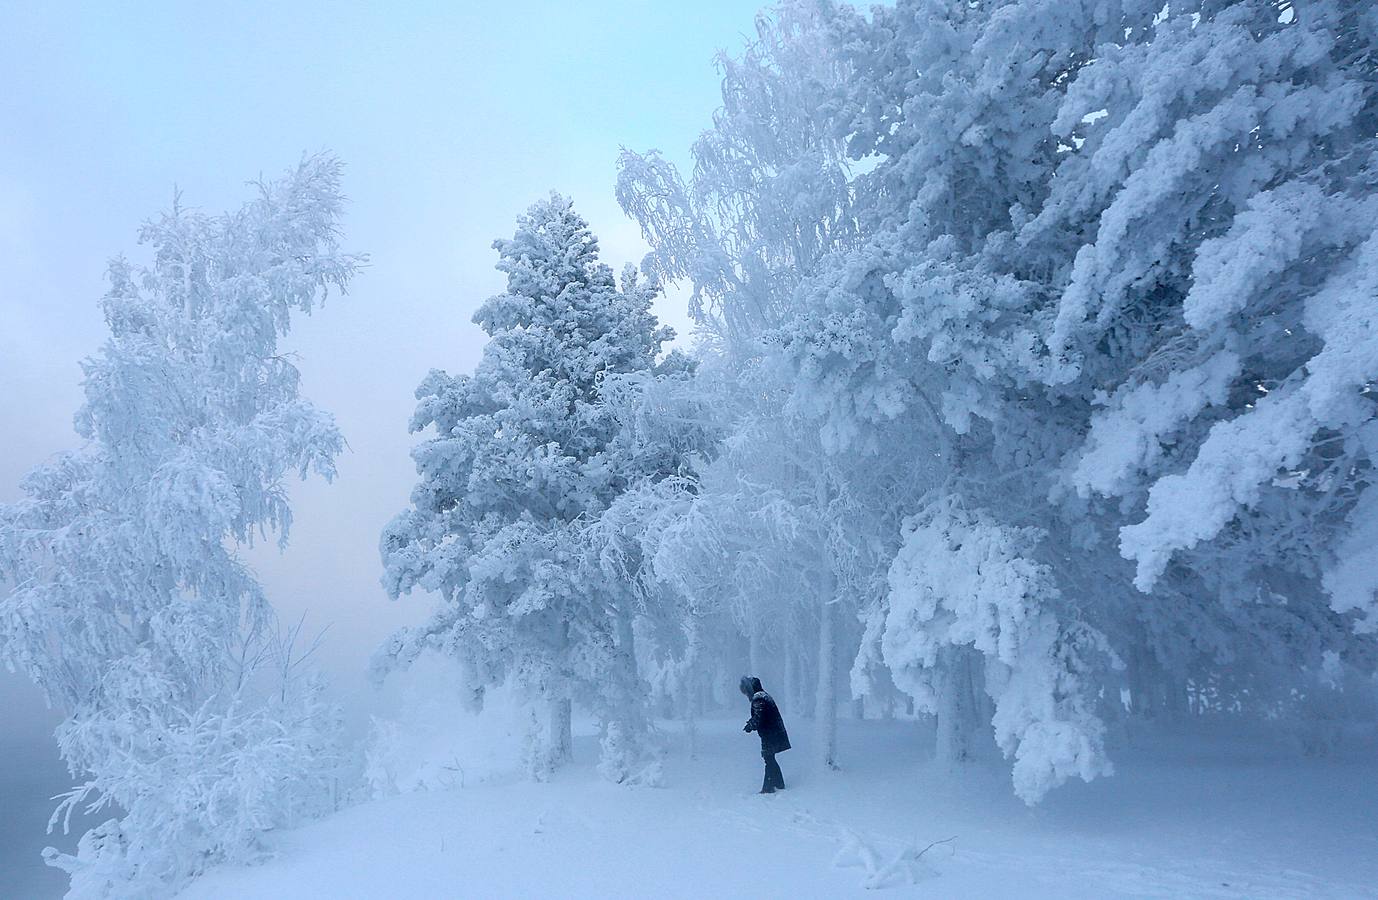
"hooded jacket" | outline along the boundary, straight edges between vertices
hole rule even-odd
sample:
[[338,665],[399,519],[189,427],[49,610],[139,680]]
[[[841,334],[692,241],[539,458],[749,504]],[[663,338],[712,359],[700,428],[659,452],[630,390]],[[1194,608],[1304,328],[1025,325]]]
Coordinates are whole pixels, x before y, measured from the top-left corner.
[[751,716],[745,727],[746,732],[755,731],[761,739],[762,753],[776,753],[786,751],[791,747],[786,729],[777,705],[771,696],[763,690],[758,678],[751,676],[743,676],[739,685],[742,693],[750,698],[751,706]]

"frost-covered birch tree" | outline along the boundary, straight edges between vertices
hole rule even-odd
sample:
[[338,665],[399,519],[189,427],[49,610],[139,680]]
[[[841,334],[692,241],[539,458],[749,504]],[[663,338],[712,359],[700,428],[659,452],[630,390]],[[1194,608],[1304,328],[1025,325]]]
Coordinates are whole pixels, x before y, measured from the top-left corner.
[[253,856],[260,834],[329,802],[335,716],[313,683],[300,677],[290,646],[278,640],[272,608],[236,549],[274,533],[285,547],[291,522],[286,479],[314,472],[329,479],[344,442],[331,417],[300,395],[298,369],[278,346],[294,315],[313,311],[331,290],[344,291],[363,260],[339,248],[340,164],[328,156],[309,157],[279,180],[256,185],[257,196],[235,213],[210,217],[180,206],[146,224],[140,236],[151,257],[146,266],[116,258],[102,306],[111,335],[98,353],[83,363],[85,400],[75,420],[85,445],[33,470],[22,483],[27,498],[0,509],[0,567],[10,588],[0,603],[0,641],[8,664],[27,673],[68,716],[57,731],[60,750],[74,776],[85,780],[66,797],[53,820],[113,806],[123,813],[84,834],[76,857],[49,852],[49,861],[72,873],[71,897],[164,897],[186,878],[218,860]]
[[746,650],[734,663],[782,684],[785,709],[815,718],[818,760],[830,767],[836,763],[835,720],[845,659],[854,648],[855,613],[862,600],[850,561],[855,544],[869,546],[867,533],[849,531],[836,513],[849,506],[848,485],[838,476],[846,466],[826,462],[816,430],[794,410],[762,337],[792,316],[793,291],[832,253],[856,240],[858,232],[844,139],[828,126],[828,111],[817,100],[840,87],[848,73],[845,62],[828,48],[823,9],[799,3],[758,19],[756,37],[740,58],[721,58],[723,109],[693,147],[694,174],[688,183],[661,154],[624,152],[619,161],[618,198],[653,247],[643,265],[661,278],[684,278],[692,287],[691,311],[712,341],[703,352],[723,357],[703,384],[722,420],[725,450],[702,476],[702,490],[670,536],[659,558],[663,576],[683,585],[692,584],[700,605],[727,613]]

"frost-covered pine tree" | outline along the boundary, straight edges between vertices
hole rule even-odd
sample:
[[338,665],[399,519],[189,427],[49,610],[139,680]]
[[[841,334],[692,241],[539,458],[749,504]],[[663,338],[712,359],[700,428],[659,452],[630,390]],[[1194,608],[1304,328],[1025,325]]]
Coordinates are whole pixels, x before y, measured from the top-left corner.
[[344,291],[362,258],[339,250],[340,164],[326,155],[308,158],[278,181],[257,184],[257,196],[235,213],[209,217],[176,205],[140,233],[152,256],[147,266],[115,259],[103,307],[111,338],[83,365],[85,401],[75,420],[86,445],[34,470],[23,483],[27,498],[0,509],[0,569],[12,588],[0,603],[0,637],[7,662],[29,674],[67,718],[57,731],[61,752],[73,774],[86,780],[65,799],[54,820],[112,805],[124,813],[84,834],[76,857],[49,852],[49,861],[72,873],[72,897],[165,896],[184,880],[219,860],[253,856],[258,835],[328,802],[335,717],[313,684],[296,676],[290,645],[278,639],[271,607],[235,548],[273,532],[285,547],[291,518],[285,480],[312,471],[329,478],[343,443],[331,417],[300,396],[298,370],[277,346],[294,313],[310,313],[332,289]]
[[630,267],[618,286],[609,267],[599,261],[596,237],[567,200],[554,194],[521,216],[514,238],[494,242],[508,290],[485,301],[473,318],[491,338],[475,373],[455,377],[433,370],[418,389],[412,431],[434,428],[435,434],[412,451],[420,478],[409,508],[388,525],[381,540],[385,587],[393,598],[416,588],[439,592],[444,602],[428,623],[396,635],[379,657],[381,667],[408,662],[429,646],[459,657],[478,688],[506,680],[522,686],[543,709],[543,720],[534,720],[528,768],[539,779],[570,755],[571,703],[586,704],[602,721],[606,770],[617,780],[631,776],[644,730],[645,687],[637,671],[634,626],[642,599],[629,587],[637,578],[635,559],[608,549],[631,546],[611,540],[599,521],[615,503],[625,512],[635,490],[689,473],[691,447],[632,439],[625,426],[631,396],[643,395],[645,383],[686,377],[686,362],[676,354],[656,360],[671,331],[658,325],[650,309],[655,286],[639,284]]

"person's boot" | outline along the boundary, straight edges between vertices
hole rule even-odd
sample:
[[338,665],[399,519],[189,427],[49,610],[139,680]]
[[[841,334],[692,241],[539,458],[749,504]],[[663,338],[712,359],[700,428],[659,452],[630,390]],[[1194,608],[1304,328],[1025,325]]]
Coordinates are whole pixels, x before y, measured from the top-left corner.
[[764,788],[771,790],[783,790],[785,787],[782,771],[777,762],[767,767]]

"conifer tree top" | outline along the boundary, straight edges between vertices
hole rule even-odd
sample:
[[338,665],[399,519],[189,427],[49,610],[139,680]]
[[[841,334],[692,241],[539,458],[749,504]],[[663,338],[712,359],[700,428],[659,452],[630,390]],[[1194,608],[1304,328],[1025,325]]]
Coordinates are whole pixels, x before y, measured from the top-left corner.
[[[491,246],[499,252],[500,260],[495,267],[508,275],[507,294],[532,298],[556,298],[572,287],[613,290],[615,286],[611,269],[600,262],[598,241],[584,218],[574,211],[572,201],[553,191],[549,198],[537,202],[518,218],[517,230],[511,239],[496,239]],[[485,322],[480,322],[491,335],[493,329]]]

